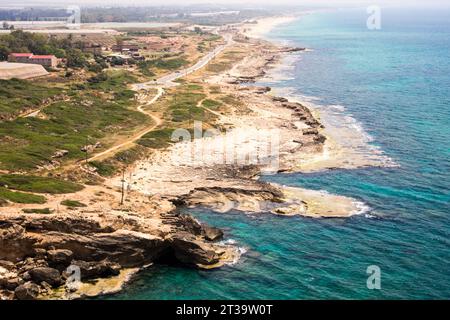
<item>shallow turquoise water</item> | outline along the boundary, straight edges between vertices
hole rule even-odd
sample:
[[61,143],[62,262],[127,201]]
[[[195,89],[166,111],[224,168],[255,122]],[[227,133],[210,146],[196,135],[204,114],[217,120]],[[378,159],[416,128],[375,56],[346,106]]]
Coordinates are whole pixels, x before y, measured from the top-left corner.
[[[267,176],[266,180],[293,186],[298,186],[351,196],[362,200],[371,208],[370,212],[344,220],[332,219],[285,218],[268,214],[250,215],[235,212],[220,214],[201,209],[192,211],[199,219],[224,229],[227,239],[232,239],[247,251],[237,264],[212,271],[202,271],[160,266],[150,269],[122,293],[111,298],[118,299],[210,299],[219,298],[242,299],[327,299],[331,298],[360,299],[400,298],[421,299],[450,298],[450,205],[450,10],[411,10],[383,9],[382,14],[382,29],[378,31],[366,30],[366,10],[322,12],[307,16],[291,24],[279,27],[270,34],[271,38],[314,49],[301,55],[290,75],[293,79],[270,84],[275,86],[293,88],[293,93],[313,97],[319,108],[334,105],[344,106],[343,116],[352,115],[385,153],[399,164],[400,168],[382,169],[339,170],[323,173]],[[366,286],[366,267],[377,264],[381,269],[381,290],[368,290]]]

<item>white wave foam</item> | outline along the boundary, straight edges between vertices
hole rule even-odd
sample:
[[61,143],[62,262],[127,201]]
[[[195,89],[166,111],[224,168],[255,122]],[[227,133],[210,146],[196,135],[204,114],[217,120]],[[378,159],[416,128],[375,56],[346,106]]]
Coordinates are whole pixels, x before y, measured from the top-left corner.
[[219,242],[219,244],[224,245],[233,245],[237,243],[236,240],[232,239],[229,239]]
[[351,215],[358,215],[367,214],[372,210],[370,206],[361,201],[355,201],[353,203],[357,209],[352,212],[351,211]]
[[236,249],[236,254],[233,260],[233,261],[226,263],[228,265],[233,265],[237,264],[241,257],[248,251],[247,248],[238,246],[235,246],[237,242],[236,240],[232,239],[229,239],[219,242],[219,244],[224,246],[233,247]]
[[273,68],[269,70],[269,72],[259,81],[266,82],[279,82],[291,80],[295,79],[295,68],[298,62],[302,57],[298,55],[287,55],[283,57],[282,62],[278,64]]
[[340,105],[330,105],[329,108],[336,110],[340,112],[343,112],[347,109],[344,106]]
[[[346,112],[347,108],[343,105],[335,104],[325,105],[320,97],[304,95],[298,92],[298,88],[292,87],[280,87],[273,87],[272,91],[274,95],[286,97],[291,101],[301,103],[310,109],[319,113],[320,117],[320,121],[324,124],[326,135],[331,138],[343,147],[353,151],[358,157],[366,157],[368,163],[378,164],[381,166],[393,167],[398,165],[393,159],[384,154],[380,147],[372,144],[375,138],[366,131],[362,123],[357,120],[351,113]],[[298,64],[298,59],[301,59],[301,55],[297,55],[289,61],[289,55],[283,63],[286,69],[295,68]],[[289,74],[289,77],[293,76],[295,79],[295,74]],[[284,70],[281,65],[278,70]]]

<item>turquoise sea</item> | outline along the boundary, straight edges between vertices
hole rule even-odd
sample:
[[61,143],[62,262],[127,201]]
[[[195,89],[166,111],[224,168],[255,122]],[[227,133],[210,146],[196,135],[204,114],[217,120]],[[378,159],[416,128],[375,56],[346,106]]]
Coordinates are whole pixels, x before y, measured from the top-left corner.
[[[280,217],[269,214],[215,213],[202,209],[189,211],[201,220],[225,230],[226,239],[243,248],[244,253],[238,263],[217,270],[203,271],[163,266],[156,266],[142,273],[140,277],[121,293],[110,298],[121,299],[450,299],[450,18],[450,9],[428,9],[386,8],[381,11],[381,30],[371,31],[366,28],[366,8],[319,12],[305,16],[295,22],[279,26],[268,35],[271,39],[313,49],[290,60],[291,68],[285,70],[285,80],[265,83],[280,88],[289,88],[291,94],[305,97],[327,112],[342,113],[342,120],[351,117],[368,138],[398,164],[397,168],[372,168],[353,170],[339,170],[310,174],[285,174],[263,177],[269,181],[355,197],[370,207],[369,212],[347,219],[314,219],[298,217]],[[381,270],[381,290],[368,290],[366,268],[376,264]]]

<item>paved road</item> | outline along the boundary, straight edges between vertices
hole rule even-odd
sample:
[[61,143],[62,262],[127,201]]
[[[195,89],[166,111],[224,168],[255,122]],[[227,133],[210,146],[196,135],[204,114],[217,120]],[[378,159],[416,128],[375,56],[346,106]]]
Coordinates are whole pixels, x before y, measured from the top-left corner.
[[232,36],[228,34],[224,36],[226,43],[216,48],[203,57],[193,66],[183,69],[162,77],[156,80],[143,83],[134,84],[133,89],[137,91],[142,90],[147,90],[151,88],[157,88],[158,92],[151,100],[146,101],[147,95],[145,94],[139,97],[145,102],[138,107],[138,111],[152,118],[156,122],[153,126],[143,130],[132,137],[123,142],[95,155],[88,159],[88,161],[98,160],[99,158],[103,158],[107,155],[125,147],[133,143],[149,132],[152,131],[162,124],[162,120],[156,117],[150,113],[145,111],[143,107],[148,106],[156,102],[164,93],[163,87],[168,87],[176,85],[173,81],[196,71],[204,67],[219,53],[232,43]]
[[183,77],[200,69],[207,65],[214,57],[222,51],[233,42],[232,35],[228,34],[224,36],[226,43],[216,48],[200,59],[197,63],[192,66],[172,73],[164,76],[160,78],[155,81],[151,81],[134,85],[134,88],[137,90],[147,89],[148,87],[163,86],[172,86],[176,84],[173,81]]

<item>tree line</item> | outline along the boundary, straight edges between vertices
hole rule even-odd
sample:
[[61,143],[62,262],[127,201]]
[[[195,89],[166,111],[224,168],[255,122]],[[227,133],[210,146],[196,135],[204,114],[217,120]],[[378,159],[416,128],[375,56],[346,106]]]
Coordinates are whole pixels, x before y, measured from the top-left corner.
[[87,66],[87,60],[85,54],[80,49],[84,45],[80,42],[74,41],[72,35],[59,39],[55,37],[51,37],[47,35],[25,32],[21,30],[15,30],[8,34],[0,35],[0,61],[4,61],[8,59],[8,55],[13,52],[22,53],[31,53],[39,55],[54,55],[58,58],[65,58],[67,67],[79,68]]

